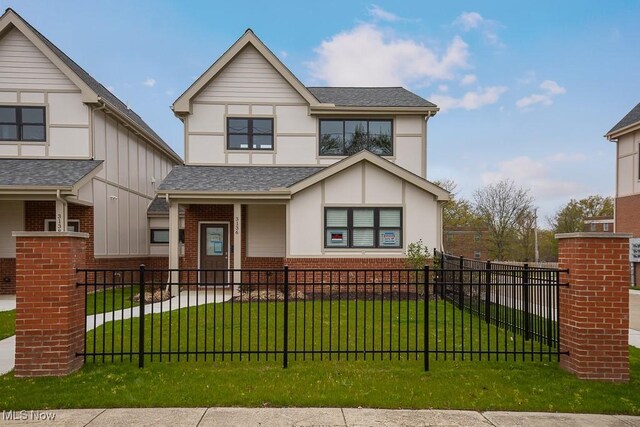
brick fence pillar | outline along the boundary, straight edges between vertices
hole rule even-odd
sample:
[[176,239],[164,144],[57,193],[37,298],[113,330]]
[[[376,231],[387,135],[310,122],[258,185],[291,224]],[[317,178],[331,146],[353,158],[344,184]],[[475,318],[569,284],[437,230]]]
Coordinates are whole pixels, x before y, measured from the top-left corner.
[[559,308],[560,312],[560,348],[569,352],[568,356],[561,356],[560,365],[566,370],[576,374],[578,378],[620,382],[627,382],[629,378],[629,364],[628,341],[629,315],[629,234],[597,233],[568,233],[557,235],[559,252],[559,269],[569,269],[569,275],[560,280],[569,282],[571,286],[560,288]]
[[13,232],[16,239],[16,332],[15,375],[20,377],[59,376],[68,374],[79,369],[83,363],[82,357],[77,357],[75,353],[83,351],[85,305],[83,289],[76,286],[77,280],[76,268],[84,268],[86,259],[85,247],[88,234],[72,232]]

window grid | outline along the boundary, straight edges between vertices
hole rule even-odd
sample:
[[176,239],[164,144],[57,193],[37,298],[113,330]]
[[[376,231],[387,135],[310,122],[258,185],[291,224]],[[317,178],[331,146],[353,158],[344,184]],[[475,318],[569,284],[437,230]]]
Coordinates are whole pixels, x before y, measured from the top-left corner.
[[[347,122],[362,122],[366,123],[366,130],[367,138],[370,138],[370,131],[371,123],[381,122],[388,123],[390,131],[389,135],[390,141],[388,152],[376,153],[382,156],[393,156],[393,120],[389,119],[364,119],[351,118],[347,119],[321,119],[319,125],[319,142],[318,147],[320,156],[342,156],[356,154],[346,148],[346,135],[352,132],[347,132]],[[335,152],[325,146],[324,147],[322,127],[324,123],[341,123],[342,132],[341,143],[342,150],[339,152]],[[381,134],[373,134],[377,136]]]
[[[251,150],[266,151],[274,151],[274,139],[273,118],[255,117],[257,118],[227,117],[227,150],[236,150],[247,151]],[[265,121],[269,121],[271,131],[270,133],[260,132],[254,132],[254,120]],[[247,136],[247,147],[245,148],[231,146],[231,136]],[[262,148],[257,145],[254,140],[254,136],[270,136],[270,147],[266,148]],[[246,132],[232,131],[230,124],[233,121],[246,121]]]
[[[338,248],[367,249],[395,249],[402,248],[403,242],[403,231],[402,208],[344,207],[326,207],[325,210],[324,238],[325,248],[333,249]],[[365,211],[369,210],[373,212],[373,225],[354,225],[354,211]],[[381,225],[380,216],[381,211],[397,211],[398,219],[398,226]],[[358,244],[354,237],[358,232],[366,231],[369,230],[373,233],[371,245]],[[380,236],[384,233],[394,233],[397,232],[398,240],[397,245],[382,245]],[[330,221],[335,221],[336,212],[347,210],[347,221],[345,225],[339,225]],[[334,234],[341,234],[346,235],[346,241],[344,244],[336,243],[331,244],[330,240],[332,240]]]
[[[46,141],[46,116],[45,107],[24,107],[0,105],[0,109],[14,109],[15,120],[4,120],[0,119],[0,128],[7,126],[15,126],[15,138],[4,136],[2,131],[0,131],[0,141],[17,141],[38,142],[42,142]],[[25,122],[23,119],[23,111],[29,111],[32,110],[37,110],[41,111],[42,121],[29,121]],[[25,126],[28,127],[41,129],[42,138],[33,138],[25,137]]]

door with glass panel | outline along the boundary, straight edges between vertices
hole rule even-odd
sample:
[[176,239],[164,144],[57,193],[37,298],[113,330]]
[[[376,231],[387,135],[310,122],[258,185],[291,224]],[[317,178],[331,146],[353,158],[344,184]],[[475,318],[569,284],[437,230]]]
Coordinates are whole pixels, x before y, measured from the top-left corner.
[[200,231],[200,270],[219,270],[217,271],[201,271],[199,279],[201,283],[223,285],[227,283],[227,272],[223,270],[228,269],[228,250],[227,246],[228,232],[228,226],[225,224],[201,224]]

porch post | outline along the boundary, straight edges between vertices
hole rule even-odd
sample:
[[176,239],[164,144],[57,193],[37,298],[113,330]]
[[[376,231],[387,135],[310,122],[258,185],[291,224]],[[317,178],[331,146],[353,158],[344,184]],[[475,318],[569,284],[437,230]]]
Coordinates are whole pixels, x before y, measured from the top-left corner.
[[[179,269],[179,204],[175,201],[170,201],[169,206],[169,269]],[[179,294],[179,285],[177,285],[179,278],[179,272],[172,272],[169,282],[173,284],[170,289],[171,295],[174,296]]]
[[55,228],[55,232],[66,232],[68,227],[68,223],[67,214],[68,211],[67,206],[67,202],[61,198],[57,196],[55,204],[56,209]]
[[[234,269],[238,270],[242,268],[241,263],[242,237],[242,207],[241,203],[234,203],[234,222],[232,226],[233,230],[233,251]],[[241,281],[241,274],[238,272],[234,272],[234,293],[238,285]]]

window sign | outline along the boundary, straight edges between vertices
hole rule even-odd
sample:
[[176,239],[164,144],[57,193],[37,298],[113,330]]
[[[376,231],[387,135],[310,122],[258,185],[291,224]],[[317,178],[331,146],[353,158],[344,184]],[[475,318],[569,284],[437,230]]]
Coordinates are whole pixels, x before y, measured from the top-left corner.
[[380,247],[396,247],[400,246],[400,230],[380,230]]
[[206,229],[206,255],[211,256],[219,256],[223,255],[223,229],[218,227],[211,227]]
[[630,241],[630,262],[640,262],[640,238],[631,238]]
[[327,247],[348,247],[348,234],[346,230],[342,229],[327,229]]

